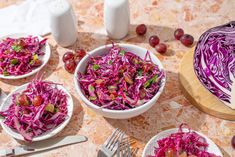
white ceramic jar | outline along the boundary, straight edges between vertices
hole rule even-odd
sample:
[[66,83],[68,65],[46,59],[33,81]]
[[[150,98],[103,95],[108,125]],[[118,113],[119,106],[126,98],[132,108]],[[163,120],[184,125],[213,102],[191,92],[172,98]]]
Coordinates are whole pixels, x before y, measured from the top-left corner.
[[121,39],[125,37],[128,33],[130,24],[130,22],[129,4],[128,0],[105,0],[104,3],[104,23],[106,31],[109,37],[113,39]]
[[58,44],[64,47],[70,46],[70,45],[74,44],[77,38],[77,26],[76,28],[77,21],[73,10],[71,6],[67,0],[53,0],[49,5],[51,28],[51,32],[54,38]]

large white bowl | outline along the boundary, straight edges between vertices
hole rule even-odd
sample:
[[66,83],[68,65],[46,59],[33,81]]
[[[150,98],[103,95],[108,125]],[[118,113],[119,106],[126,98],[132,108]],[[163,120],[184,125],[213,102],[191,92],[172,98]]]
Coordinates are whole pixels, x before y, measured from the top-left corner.
[[[38,72],[46,65],[50,58],[51,52],[50,47],[47,41],[46,44],[41,50],[45,53],[43,56],[39,56],[39,59],[42,60],[42,65],[41,65],[38,67],[37,67],[30,72],[22,75],[15,76],[11,75],[9,76],[5,76],[1,74],[0,73],[0,78],[7,79],[19,79],[27,77],[32,75]],[[15,34],[13,34],[5,36],[0,38],[0,41],[2,41],[2,40],[7,38],[8,37],[15,38],[26,37],[30,36],[29,34],[19,33]],[[43,40],[43,37],[36,35],[31,35],[34,36],[38,37],[40,41]]]
[[[167,137],[171,135],[170,134],[178,132],[178,128],[172,128],[174,129],[169,129],[161,132],[156,135],[157,136],[152,137],[148,143],[146,145],[142,154],[142,157],[154,156],[154,151],[156,147],[158,147],[157,141],[159,140]],[[199,132],[192,130],[192,131],[196,132],[196,133],[204,138],[208,144],[209,145],[207,149],[208,152],[213,153],[218,156],[223,156],[222,153],[218,147],[213,141],[203,134]],[[188,132],[188,129],[184,128],[183,127],[183,132]]]
[[[73,102],[72,97],[68,91],[61,85],[57,85],[57,88],[61,90],[66,93],[67,97],[68,109],[68,114],[66,118],[62,123],[52,130],[46,132],[38,136],[34,137],[33,137],[32,141],[39,141],[47,139],[52,137],[62,131],[64,127],[68,124],[72,116],[73,110]],[[15,93],[19,93],[26,89],[28,83],[17,88],[13,91],[6,97],[4,101],[0,107],[0,111],[5,111],[11,105],[14,92]],[[10,128],[4,123],[4,119],[2,118],[0,118],[0,123],[5,132],[14,138],[22,141],[24,140],[23,136],[17,132],[17,131]]]
[[[116,119],[125,119],[137,116],[143,113],[149,109],[155,104],[162,92],[164,88],[166,80],[166,77],[163,78],[161,86],[159,90],[156,94],[151,100],[144,104],[138,107],[132,109],[124,110],[115,110],[105,109],[98,106],[89,101],[83,93],[77,80],[78,75],[78,71],[82,73],[84,73],[87,67],[88,62],[90,57],[88,56],[93,56],[104,55],[108,53],[108,50],[112,47],[111,43],[110,45],[107,45],[99,47],[90,52],[89,51],[89,55],[86,55],[80,62],[76,68],[74,77],[74,81],[76,90],[81,98],[85,103],[86,105],[97,113],[98,113],[104,116],[104,117]],[[129,44],[119,44],[119,46],[123,48],[125,51],[129,51],[144,59],[145,55],[148,50],[144,48],[137,46]],[[164,70],[162,65],[158,58],[152,53],[150,51],[150,55],[152,60],[155,64],[159,66],[159,69]]]

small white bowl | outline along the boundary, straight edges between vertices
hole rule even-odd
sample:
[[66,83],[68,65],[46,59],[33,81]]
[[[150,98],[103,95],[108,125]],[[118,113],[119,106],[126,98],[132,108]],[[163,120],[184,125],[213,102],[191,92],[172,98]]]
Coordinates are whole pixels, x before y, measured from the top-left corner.
[[[42,61],[42,65],[41,65],[38,67],[37,67],[30,72],[22,75],[15,76],[11,75],[9,76],[5,76],[2,74],[0,74],[0,78],[7,79],[19,79],[27,77],[32,75],[38,72],[39,71],[46,65],[50,58],[51,52],[50,47],[47,41],[46,44],[42,49],[42,50],[45,54],[43,56],[39,56],[39,59],[43,60]],[[2,41],[2,40],[7,38],[8,37],[15,38],[26,37],[30,36],[29,34],[20,33],[18,34],[13,34],[5,36],[0,38],[0,41]],[[38,37],[40,41],[43,40],[43,37],[37,35],[33,35],[32,36],[34,36]]]
[[[72,97],[68,91],[61,85],[57,85],[57,88],[62,90],[62,91],[66,93],[67,97],[68,110],[68,114],[66,118],[62,123],[52,130],[50,131],[48,131],[38,136],[34,137],[33,137],[32,141],[39,141],[47,139],[52,137],[62,131],[64,127],[68,124],[72,116],[73,110],[73,102]],[[27,88],[28,83],[21,86],[20,86],[13,91],[6,97],[4,101],[1,105],[0,107],[0,111],[5,111],[11,105],[13,94],[17,92],[21,92]],[[24,141],[24,139],[22,135],[17,132],[17,131],[10,128],[4,123],[4,118],[0,118],[0,123],[5,132],[14,138],[18,140]]]
[[[80,85],[77,80],[78,75],[78,71],[82,73],[84,73],[87,67],[88,62],[90,58],[89,56],[100,56],[107,54],[109,49],[112,47],[112,44],[108,45],[105,45],[97,48],[92,51],[82,59],[76,68],[74,77],[74,81],[76,90],[81,98],[85,103],[86,105],[97,113],[98,113],[104,116],[104,117],[116,119],[125,119],[134,117],[139,115],[145,112],[149,109],[155,104],[162,92],[165,86],[166,78],[167,77],[163,77],[161,86],[159,90],[156,94],[151,100],[144,104],[135,108],[126,110],[113,110],[102,108],[94,104],[86,98],[86,97],[81,90]],[[137,46],[129,44],[117,44],[126,51],[132,52],[138,56],[143,59],[145,55],[148,50],[144,48]],[[154,63],[160,67],[158,68],[164,71],[164,70],[162,65],[158,58],[152,53],[149,50],[151,58],[153,62]]]
[[[157,136],[152,137],[148,143],[146,145],[142,154],[142,157],[154,156],[154,151],[155,147],[158,147],[157,141],[166,137],[170,136],[170,134],[178,132],[178,128],[172,128],[174,129],[169,129],[161,132],[156,135]],[[207,142],[209,146],[208,147],[207,151],[214,154],[218,156],[218,155],[222,157],[223,156],[222,153],[215,143],[206,136],[203,134],[193,130],[192,131],[197,133],[199,135],[206,139]],[[188,130],[189,129],[183,128],[183,132],[187,132]]]

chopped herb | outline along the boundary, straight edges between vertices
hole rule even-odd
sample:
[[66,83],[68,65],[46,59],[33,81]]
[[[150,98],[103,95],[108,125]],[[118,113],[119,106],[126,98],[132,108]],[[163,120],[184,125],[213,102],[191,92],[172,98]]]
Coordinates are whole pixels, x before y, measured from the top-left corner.
[[18,45],[13,45],[12,48],[14,51],[19,52],[22,50],[22,46]]
[[138,76],[142,76],[143,72],[143,70],[139,70],[138,72]]
[[8,71],[4,70],[3,73],[4,76],[9,76],[9,75]]
[[146,88],[156,81],[156,80],[158,76],[156,74],[154,77],[144,83],[144,87]]
[[91,91],[95,91],[95,88],[91,85],[89,85],[90,92]]
[[96,70],[98,70],[100,66],[96,64],[94,66],[93,64],[93,69]]
[[54,111],[55,113],[59,112],[59,108],[55,107]]
[[10,63],[14,65],[16,65],[18,63],[18,59],[13,59],[9,61],[11,62]]
[[144,87],[147,88],[150,84],[150,80],[149,80],[144,83]]
[[118,53],[122,56],[124,56],[125,53],[127,53],[123,50],[122,50]]
[[113,62],[114,61],[110,60],[109,59],[108,64],[112,64]]

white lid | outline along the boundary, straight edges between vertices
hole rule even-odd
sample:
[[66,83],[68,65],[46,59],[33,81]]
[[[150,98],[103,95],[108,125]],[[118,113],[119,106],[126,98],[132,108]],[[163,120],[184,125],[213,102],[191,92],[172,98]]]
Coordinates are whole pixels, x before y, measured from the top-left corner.
[[63,15],[65,13],[71,9],[71,7],[70,3],[66,0],[53,0],[49,5],[49,11],[53,14],[57,16]]

